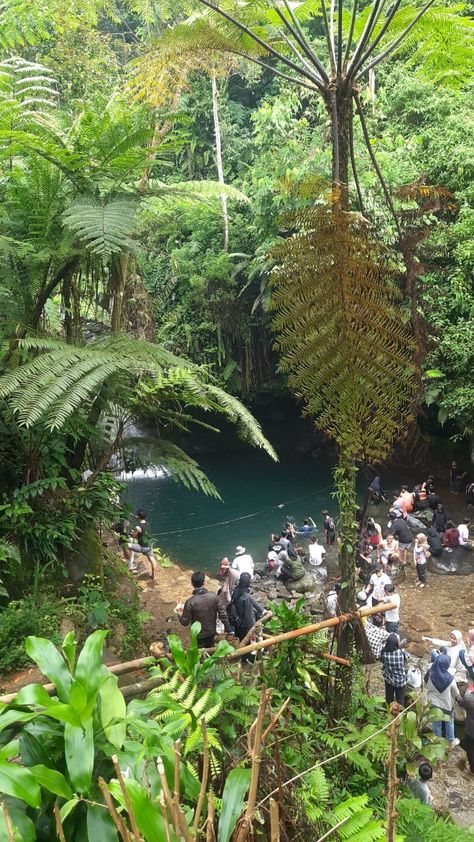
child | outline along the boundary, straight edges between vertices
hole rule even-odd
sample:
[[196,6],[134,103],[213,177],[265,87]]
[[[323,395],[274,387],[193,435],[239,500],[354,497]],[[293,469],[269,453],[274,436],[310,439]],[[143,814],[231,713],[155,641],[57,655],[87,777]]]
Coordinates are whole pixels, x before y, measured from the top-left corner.
[[430,555],[427,539],[423,533],[420,533],[416,536],[414,548],[414,559],[416,566],[417,573],[419,581],[419,587],[424,589],[426,582],[426,567],[427,561]]
[[432,780],[433,770],[431,764],[424,762],[420,764],[418,771],[418,778],[415,778],[408,783],[408,785],[414,797],[418,799],[422,803],[429,806],[432,806],[433,800],[427,781]]

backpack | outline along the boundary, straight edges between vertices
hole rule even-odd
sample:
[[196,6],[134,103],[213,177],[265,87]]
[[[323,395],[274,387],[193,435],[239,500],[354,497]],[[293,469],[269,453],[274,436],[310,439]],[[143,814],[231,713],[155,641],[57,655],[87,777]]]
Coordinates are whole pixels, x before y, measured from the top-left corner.
[[235,628],[239,621],[239,617],[233,597],[231,601],[227,607],[227,614],[230,625]]

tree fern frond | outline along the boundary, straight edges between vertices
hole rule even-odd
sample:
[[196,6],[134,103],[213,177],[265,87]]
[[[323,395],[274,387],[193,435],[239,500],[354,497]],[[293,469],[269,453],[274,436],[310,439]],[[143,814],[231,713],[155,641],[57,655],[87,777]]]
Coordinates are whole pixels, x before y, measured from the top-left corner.
[[134,250],[136,245],[131,238],[136,226],[138,203],[132,199],[116,199],[100,201],[94,199],[81,198],[70,205],[63,215],[64,224],[88,247],[93,254],[99,255],[103,258],[108,258],[115,254],[119,254],[127,250]]
[[264,450],[274,461],[278,461],[277,455],[274,449],[263,434],[260,426],[252,415],[239,400],[231,396],[222,389],[212,384],[204,384],[203,389],[204,393],[215,402],[220,409],[229,419],[232,423],[236,425],[237,431],[242,439]]

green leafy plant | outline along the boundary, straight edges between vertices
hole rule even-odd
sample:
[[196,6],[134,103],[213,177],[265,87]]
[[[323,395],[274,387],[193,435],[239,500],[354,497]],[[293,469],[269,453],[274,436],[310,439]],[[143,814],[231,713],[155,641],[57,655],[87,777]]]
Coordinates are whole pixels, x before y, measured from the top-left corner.
[[399,761],[406,769],[409,775],[414,775],[421,760],[433,762],[445,759],[447,750],[445,741],[435,735],[430,727],[431,723],[438,721],[448,721],[449,717],[420,698],[416,702],[413,709],[407,712],[401,720],[398,735]]

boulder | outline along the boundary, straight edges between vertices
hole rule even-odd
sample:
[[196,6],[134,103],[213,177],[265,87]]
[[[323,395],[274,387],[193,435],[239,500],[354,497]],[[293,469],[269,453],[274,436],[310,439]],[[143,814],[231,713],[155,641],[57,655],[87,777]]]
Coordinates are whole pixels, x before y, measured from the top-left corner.
[[314,594],[317,589],[315,581],[310,573],[306,573],[301,579],[294,581],[290,580],[287,584],[287,588],[288,590],[296,592],[296,594],[307,594],[307,592]]
[[70,632],[76,633],[76,627],[74,622],[68,617],[61,618],[60,627],[60,635],[62,639]]

